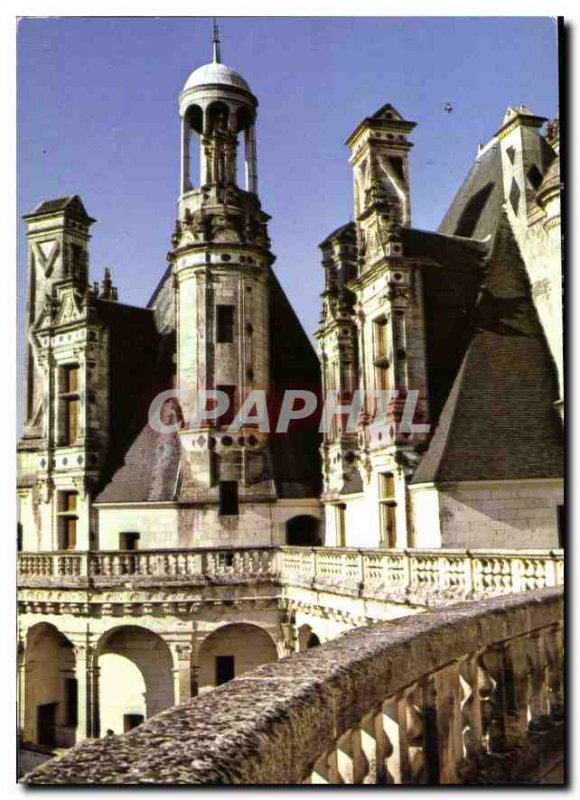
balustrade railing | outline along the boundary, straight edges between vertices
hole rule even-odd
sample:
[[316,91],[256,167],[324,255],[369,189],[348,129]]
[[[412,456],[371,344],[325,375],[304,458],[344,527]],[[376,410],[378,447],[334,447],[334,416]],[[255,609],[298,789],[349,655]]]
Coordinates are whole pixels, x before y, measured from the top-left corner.
[[341,548],[312,548],[282,547],[280,559],[280,571],[282,584],[290,586],[308,587],[366,597],[388,599],[395,601],[413,600],[421,604],[438,605],[443,600],[450,601],[515,593],[554,586],[563,584],[563,550],[493,550],[427,549],[388,550]]
[[112,579],[127,576],[153,580],[208,579],[226,582],[260,577],[279,580],[284,586],[313,588],[352,595],[404,602],[409,600],[428,605],[438,605],[442,599],[449,601],[515,593],[563,584],[563,550],[484,550],[434,549],[380,550],[376,549],[283,547],[275,548],[158,549],[152,550],[80,552],[74,551],[20,553],[18,560],[19,577],[24,585],[28,579],[49,578],[54,582],[68,578]]
[[[455,784],[467,781],[482,757],[516,767],[518,759],[505,757],[515,746],[533,748],[540,765],[545,753],[563,747],[563,590],[555,587],[512,596],[463,603],[388,622],[359,628],[311,650],[259,668],[146,721],[129,733],[87,742],[33,771],[25,779],[28,784],[280,784]],[[412,565],[421,581],[431,582],[431,561]],[[351,557],[342,563],[347,575],[353,563]],[[330,568],[326,555],[323,559],[325,576]]]
[[277,577],[277,551],[272,548],[239,548],[234,550],[228,549],[179,549],[120,551],[19,553],[18,562],[19,575],[21,579],[66,576],[102,579],[129,576],[137,578],[167,579],[213,578],[222,580],[258,577]]

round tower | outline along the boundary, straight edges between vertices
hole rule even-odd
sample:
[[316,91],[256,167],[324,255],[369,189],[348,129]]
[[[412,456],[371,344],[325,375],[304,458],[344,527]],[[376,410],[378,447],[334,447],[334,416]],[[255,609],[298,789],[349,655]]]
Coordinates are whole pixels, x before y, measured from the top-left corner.
[[[214,26],[213,61],[192,71],[178,99],[181,122],[181,173],[178,215],[170,259],[175,277],[177,322],[177,386],[184,416],[181,437],[184,448],[179,495],[182,500],[214,500],[220,498],[224,481],[233,497],[269,499],[275,496],[267,446],[268,434],[247,423],[234,433],[230,429],[233,418],[250,393],[260,390],[268,394],[270,365],[269,320],[269,274],[274,258],[269,249],[268,215],[263,212],[258,198],[255,129],[258,101],[240,74],[221,63],[219,40]],[[201,419],[196,401],[201,390],[218,390],[230,399],[228,411]]]

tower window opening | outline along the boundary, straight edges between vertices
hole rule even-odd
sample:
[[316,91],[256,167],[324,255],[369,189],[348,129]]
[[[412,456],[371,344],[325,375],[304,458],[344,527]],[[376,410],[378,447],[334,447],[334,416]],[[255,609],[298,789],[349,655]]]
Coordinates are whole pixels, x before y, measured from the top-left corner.
[[79,389],[80,387],[80,369],[78,365],[68,365],[61,368],[61,391],[60,395],[61,409],[61,420],[62,426],[60,439],[62,444],[66,446],[75,444],[79,433],[80,401]]
[[219,516],[237,516],[239,512],[238,485],[237,481],[222,481],[219,485]]
[[391,168],[396,176],[400,181],[404,183],[405,181],[403,162],[403,158],[399,157],[390,156],[388,160]]
[[383,473],[379,475],[379,496],[382,545],[391,548],[396,546],[396,508],[397,504],[395,498],[395,479],[393,473]]
[[57,513],[58,517],[58,546],[59,550],[70,550],[76,548],[78,517],[77,513],[78,501],[78,493],[71,491],[64,491],[59,493],[59,501],[58,505],[59,509]]
[[230,305],[216,305],[216,339],[217,343],[233,343],[234,339],[234,306]]
[[389,388],[389,367],[390,361],[388,353],[389,349],[389,323],[387,318],[383,317],[374,321],[374,354],[375,374],[376,388],[380,390],[385,390]]

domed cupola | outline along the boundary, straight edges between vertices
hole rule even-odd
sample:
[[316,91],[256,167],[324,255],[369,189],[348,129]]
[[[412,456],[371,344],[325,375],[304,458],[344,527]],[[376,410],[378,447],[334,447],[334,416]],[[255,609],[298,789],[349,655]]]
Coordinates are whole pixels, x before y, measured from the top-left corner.
[[[245,190],[257,195],[257,167],[255,133],[256,110],[259,103],[244,78],[237,72],[221,62],[220,45],[217,28],[214,23],[213,42],[213,61],[195,69],[189,76],[179,97],[179,112],[182,123],[181,195],[185,194],[197,187],[216,186],[237,186],[237,162],[238,138],[241,133],[244,137]],[[199,140],[199,175],[192,175],[190,150],[192,136]]]

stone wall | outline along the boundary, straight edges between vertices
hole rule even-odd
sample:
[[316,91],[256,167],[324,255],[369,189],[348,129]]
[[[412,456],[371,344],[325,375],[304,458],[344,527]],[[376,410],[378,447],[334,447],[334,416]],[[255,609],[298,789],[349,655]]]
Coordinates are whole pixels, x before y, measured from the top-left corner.
[[564,503],[563,483],[559,480],[531,481],[461,483],[445,486],[419,485],[410,488],[415,520],[415,547],[470,548],[555,548],[563,546],[558,537],[558,506]]
[[[173,503],[155,504],[99,505],[99,547],[103,550],[119,549],[119,534],[124,531],[140,532],[139,546],[144,549],[160,548],[280,546],[286,544],[286,522],[296,516],[307,515],[320,520],[323,515],[322,505],[316,498],[301,500],[281,499],[274,503],[240,503],[240,514],[227,518],[219,515],[217,504],[208,504],[191,507],[181,507]],[[37,549],[33,546],[26,549]]]

